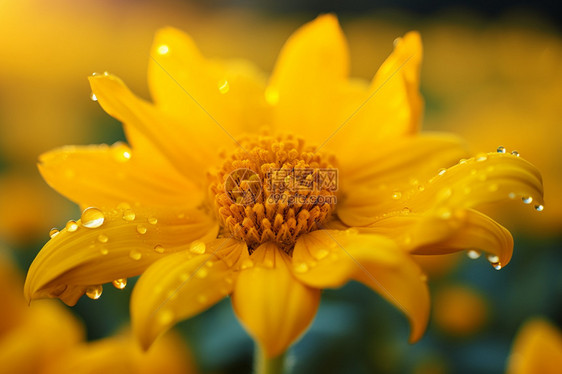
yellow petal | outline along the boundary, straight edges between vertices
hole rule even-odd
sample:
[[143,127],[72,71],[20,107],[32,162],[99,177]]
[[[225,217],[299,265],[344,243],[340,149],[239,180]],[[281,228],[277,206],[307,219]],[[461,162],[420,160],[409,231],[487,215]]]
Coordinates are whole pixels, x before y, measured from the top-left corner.
[[[376,74],[369,89],[352,107],[348,107],[346,117],[341,123],[333,137],[329,140],[329,144],[337,150],[354,149],[368,149],[383,142],[403,136],[417,133],[420,127],[423,102],[419,92],[419,74],[422,56],[421,39],[418,32],[409,32],[404,37],[397,40],[394,51],[385,61]],[[343,163],[349,163],[352,152],[343,152],[341,159]]]
[[[489,259],[495,259],[496,256],[498,260],[490,260],[493,266],[498,270],[508,264],[511,258],[513,251],[513,239],[509,231],[486,215],[474,210],[468,210],[458,215],[460,221],[458,229],[453,232],[450,236],[445,238],[441,241],[430,243],[426,241],[426,245],[416,244],[409,244],[412,254],[426,254],[430,255],[439,254],[444,254],[468,249],[487,252]],[[419,238],[430,229],[436,226],[434,220],[434,224],[425,223],[425,225],[416,227],[413,236]]]
[[158,31],[153,44],[149,64],[149,84],[154,101],[160,109],[177,117],[182,118],[196,130],[198,136],[226,146],[238,145],[230,136],[237,137],[241,132],[259,128],[265,124],[265,99],[263,94],[265,87],[265,78],[247,61],[233,61],[225,62],[205,59],[189,36],[179,30],[168,27]]
[[391,211],[402,210],[405,206],[402,200],[407,196],[402,191],[418,188],[421,184],[435,175],[440,168],[445,168],[456,164],[466,153],[463,142],[457,137],[444,134],[427,134],[418,136],[401,139],[381,145],[371,155],[363,154],[351,165],[342,167],[341,188],[346,197],[338,203],[337,216],[349,226],[360,226],[372,223],[376,218]]
[[355,229],[345,231],[325,230],[315,231],[299,238],[295,247],[293,255],[293,272],[298,279],[311,286],[320,288],[341,286],[350,280],[358,280],[373,289],[398,308],[408,317],[411,325],[410,341],[416,341],[421,337],[427,325],[429,313],[429,294],[425,278],[419,267],[407,253],[398,248],[392,240],[378,235],[359,234]]
[[30,267],[25,284],[25,294],[28,300],[47,297],[56,297],[73,306],[89,286],[103,284],[118,279],[139,275],[153,262],[172,252],[186,249],[191,241],[203,238],[214,238],[218,230],[216,223],[200,211],[195,210],[183,212],[185,218],[179,218],[170,210],[163,212],[120,205],[118,208],[103,211],[104,218],[102,226],[95,228],[87,228],[87,223],[80,220],[61,231],[48,242],[39,253]]
[[179,321],[190,317],[208,308],[232,292],[233,287],[237,274],[236,270],[237,264],[244,261],[249,255],[245,243],[231,239],[214,239],[198,250],[199,253],[205,250],[205,254],[195,254],[190,251],[184,251],[169,256],[159,261],[147,269],[136,285],[132,295],[131,304],[131,313],[134,332],[139,339],[143,348],[147,349],[158,336]]
[[2,334],[0,341],[0,362],[2,362],[1,373],[26,373],[30,374],[42,372],[45,367],[59,356],[64,354],[77,344],[84,339],[84,328],[67,309],[60,305],[49,300],[39,302],[28,308],[22,316],[21,322],[8,331]]
[[542,179],[539,172],[533,165],[521,158],[509,154],[495,153],[486,153],[469,159],[441,172],[425,184],[423,191],[416,191],[411,194],[411,198],[406,197],[407,206],[414,211],[430,210],[436,214],[441,215],[455,209],[470,208],[483,204],[502,200],[513,199],[520,200],[530,198],[527,201],[536,205],[544,205]]
[[48,184],[60,193],[82,206],[115,206],[121,202],[138,203],[143,205],[185,207],[192,207],[201,201],[201,193],[195,186],[169,166],[161,163],[149,163],[142,154],[138,154],[122,143],[117,143],[111,147],[106,145],[77,147],[69,146],[43,154],[40,158],[39,170]]
[[558,329],[549,322],[543,319],[535,318],[525,323],[517,335],[513,344],[511,355],[509,357],[507,372],[509,374],[527,374],[531,373],[554,374],[560,372],[560,362],[562,362],[562,335]]
[[[128,136],[133,148],[139,148],[140,154],[146,154],[153,149],[157,149],[159,153],[163,154],[178,171],[192,179],[194,183],[201,183],[210,160],[217,160],[216,148],[213,139],[202,133],[197,132],[197,127],[192,124],[183,123],[160,111],[151,104],[136,97],[125,85],[120,79],[112,75],[93,75],[89,79],[92,90],[104,110],[110,115],[123,122]],[[144,150],[148,145],[147,139],[150,139],[150,148]]]
[[249,333],[264,350],[268,357],[274,357],[284,352],[306,329],[314,318],[320,299],[320,290],[308,287],[295,279],[290,270],[291,259],[273,243],[265,243],[254,251],[251,257],[255,265],[241,271],[236,283],[232,298],[232,303],[235,313]]
[[273,106],[274,118],[274,125],[280,129],[298,134],[309,141],[314,141],[318,143],[327,137],[341,124],[340,103],[342,96],[342,87],[347,79],[349,68],[349,61],[347,43],[335,16],[329,14],[320,16],[313,21],[303,26],[288,39],[281,52],[273,72],[270,83],[266,91],[266,99]]
[[187,348],[179,335],[171,333],[167,334],[154,345],[152,349],[147,352],[142,351],[134,337],[128,330],[110,337],[89,343],[83,343],[74,347],[47,365],[42,372],[46,374],[69,373],[116,373],[151,373],[158,372],[183,374],[194,373],[195,369],[188,358],[189,354]]
[[486,252],[490,258],[498,257],[497,261],[492,261],[495,267],[500,268],[508,264],[511,258],[513,250],[513,240],[509,231],[493,220],[480,212],[470,209],[457,211],[452,216],[440,217],[429,215],[407,213],[384,218],[369,226],[360,228],[362,232],[384,235],[391,238],[405,249],[416,255],[437,255],[451,253],[464,250],[473,250]]

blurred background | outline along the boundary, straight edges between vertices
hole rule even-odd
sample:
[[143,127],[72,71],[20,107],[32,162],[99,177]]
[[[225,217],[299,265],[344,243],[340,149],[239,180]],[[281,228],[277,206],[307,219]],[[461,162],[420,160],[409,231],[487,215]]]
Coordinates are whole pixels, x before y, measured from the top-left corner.
[[[416,345],[407,344],[408,328],[406,320],[381,298],[359,284],[349,284],[342,290],[326,291],[314,325],[289,353],[289,371],[298,373],[502,373],[514,355],[514,340],[528,320],[542,317],[561,350],[562,302],[562,165],[562,65],[561,10],[554,1],[452,1],[421,2],[411,1],[220,1],[75,1],[0,0],[0,251],[3,273],[15,274],[0,278],[0,289],[12,290],[0,296],[18,306],[0,312],[0,349],[0,357],[13,357],[14,341],[23,347],[29,346],[29,330],[21,328],[32,320],[23,301],[22,278],[37,252],[47,240],[50,227],[63,227],[68,219],[80,217],[78,209],[44,184],[35,166],[39,153],[68,144],[113,143],[124,138],[120,125],[91,100],[87,76],[94,72],[108,71],[121,77],[136,94],[148,99],[146,72],[152,38],[157,29],[170,24],[189,33],[207,57],[249,59],[269,73],[285,40],[297,27],[325,12],[336,12],[350,44],[352,76],[369,80],[392,49],[394,39],[409,30],[419,30],[425,43],[421,82],[426,104],[424,123],[425,131],[451,131],[465,137],[474,151],[494,151],[499,145],[518,152],[543,172],[546,208],[539,214],[518,203],[486,208],[487,212],[511,230],[516,240],[513,261],[498,273],[484,259],[470,260],[463,254],[448,256],[440,260],[420,259],[428,271],[433,303],[432,319],[425,337]],[[177,326],[173,353],[178,372],[223,373],[250,373],[254,346],[233,315],[228,299],[206,312]],[[69,309],[56,300],[51,304],[66,316],[44,335],[58,341],[61,331],[79,331],[55,348],[76,365],[94,356],[83,354],[92,345],[121,333],[127,327],[130,284],[123,291],[107,287],[100,300],[81,299],[76,307]],[[34,346],[33,351],[19,350],[22,357],[34,351],[51,358],[53,347]],[[84,350],[76,354],[75,342],[80,341]],[[38,373],[49,364],[28,370]],[[52,367],[73,367],[61,362]]]

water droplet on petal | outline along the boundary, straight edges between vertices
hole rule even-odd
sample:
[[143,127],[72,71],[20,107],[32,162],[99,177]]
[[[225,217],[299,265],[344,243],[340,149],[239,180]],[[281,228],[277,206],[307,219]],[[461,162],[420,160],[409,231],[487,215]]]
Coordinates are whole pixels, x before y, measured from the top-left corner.
[[166,325],[170,324],[173,320],[174,318],[174,314],[171,310],[167,309],[160,311],[160,313],[158,315],[158,323],[162,325]]
[[119,162],[125,162],[131,159],[131,150],[129,146],[122,142],[117,142],[111,147],[111,151],[115,160]]
[[129,256],[131,259],[136,260],[140,260],[142,257],[142,253],[138,250],[134,249],[130,251]]
[[157,47],[157,53],[161,55],[164,55],[168,53],[169,51],[169,47],[166,45],[164,44]]
[[482,162],[487,160],[487,155],[485,154],[478,154],[476,157],[476,161],[478,162]]
[[87,228],[97,228],[101,226],[104,222],[105,218],[103,212],[97,208],[93,207],[90,207],[85,209],[82,213],[81,217],[82,225]]
[[151,216],[151,217],[148,218],[148,223],[153,225],[157,224],[158,221],[157,218]]
[[161,254],[164,253],[164,247],[160,245],[156,245],[155,247],[154,245],[154,251]]
[[55,237],[59,234],[59,230],[55,228],[53,228],[49,231],[49,235],[51,239]]
[[137,226],[137,232],[142,235],[142,234],[146,234],[147,230],[146,226],[140,224],[138,225]]
[[522,197],[522,199],[523,203],[528,204],[532,203],[533,199],[533,198],[529,196],[530,197]]
[[100,249],[100,253],[105,256],[106,255],[110,252],[109,251],[106,247],[104,247]]
[[492,263],[493,268],[496,270],[501,270],[502,268],[502,264],[499,262],[495,263]]
[[469,258],[474,260],[480,258],[481,254],[479,251],[475,250],[468,250],[467,253],[467,255]]
[[121,290],[125,288],[127,284],[127,279],[125,278],[121,278],[113,281],[112,283],[114,287]]
[[512,155],[518,157],[520,156],[518,151],[515,150],[511,152]]
[[418,191],[420,191],[421,192],[425,190],[425,187],[423,185],[419,185],[418,187]]
[[219,92],[222,94],[227,94],[230,88],[229,82],[226,80],[222,80],[218,82],[218,86]]
[[190,245],[189,251],[192,253],[197,254],[204,254],[206,250],[206,246],[205,243],[199,240],[194,240]]
[[97,240],[101,243],[107,243],[108,241],[108,236],[104,234],[100,234],[99,236],[98,234]]
[[493,264],[494,263],[500,262],[499,261],[499,257],[496,255],[488,255],[487,259],[488,259],[489,262]]
[[502,154],[506,153],[506,151],[505,147],[501,146],[500,145],[497,149],[497,153],[502,153]]
[[309,269],[308,265],[306,263],[302,262],[303,263],[295,263],[293,266],[294,271],[297,273],[304,273],[308,271]]
[[329,251],[324,249],[320,249],[316,251],[315,250],[314,257],[318,260],[320,260],[328,256],[329,252]]
[[103,289],[102,285],[97,285],[95,286],[91,286],[87,288],[85,292],[86,296],[90,298],[91,299],[96,300],[100,298],[102,294],[103,290]]
[[69,220],[66,225],[66,228],[68,232],[75,232],[78,228],[78,224],[73,220]]
[[92,92],[90,96],[90,99],[95,102],[96,101],[98,100],[96,95],[94,95],[96,94]]
[[206,268],[202,267],[197,270],[196,269],[195,275],[196,277],[201,279],[205,278],[208,274],[208,270]]
[[442,168],[438,170],[438,175],[442,175],[446,173],[447,170],[444,168]]
[[407,214],[411,213],[411,209],[407,207],[405,207],[401,210],[402,214]]
[[536,211],[541,212],[544,210],[544,206],[541,204],[537,205],[534,206],[534,207]]
[[399,191],[394,191],[392,197],[393,199],[397,200],[401,198],[402,197],[402,193]]
[[135,219],[136,215],[133,210],[129,209],[128,209],[123,212],[123,219],[127,221],[132,221]]

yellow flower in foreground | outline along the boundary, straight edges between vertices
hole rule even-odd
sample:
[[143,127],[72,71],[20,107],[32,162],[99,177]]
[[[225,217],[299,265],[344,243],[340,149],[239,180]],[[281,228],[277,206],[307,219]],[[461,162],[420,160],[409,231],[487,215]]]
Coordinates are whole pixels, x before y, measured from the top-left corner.
[[515,338],[510,356],[508,362],[507,374],[531,374],[535,373],[548,374],[552,374],[559,373],[562,362],[562,335],[558,329],[549,322],[543,319],[535,318],[525,323]]
[[422,50],[419,34],[413,32],[396,41],[395,49],[369,83],[349,79],[347,46],[335,16],[325,15],[302,27],[288,41],[268,82],[247,62],[204,59],[188,36],[170,27],[157,33],[150,60],[149,82],[154,104],[135,97],[118,78],[107,73],[90,77],[91,88],[105,111],[123,122],[130,145],[66,147],[40,156],[40,170],[50,185],[85,209],[80,220],[72,221],[46,244],[30,268],[25,288],[27,298],[58,297],[71,306],[84,294],[99,298],[102,284],[141,274],[131,299],[132,326],[144,347],[176,322],[195,315],[230,294],[235,313],[269,358],[279,355],[304,332],[316,313],[322,288],[340,287],[351,279],[365,283],[405,313],[411,324],[411,342],[420,338],[426,327],[429,310],[429,296],[424,274],[409,254],[441,254],[472,248],[484,251],[496,269],[510,262],[513,242],[508,230],[472,208],[480,204],[514,197],[542,205],[542,186],[539,173],[531,164],[514,155],[494,152],[461,161],[466,156],[462,143],[455,137],[439,134],[418,135],[423,102],[417,89]]

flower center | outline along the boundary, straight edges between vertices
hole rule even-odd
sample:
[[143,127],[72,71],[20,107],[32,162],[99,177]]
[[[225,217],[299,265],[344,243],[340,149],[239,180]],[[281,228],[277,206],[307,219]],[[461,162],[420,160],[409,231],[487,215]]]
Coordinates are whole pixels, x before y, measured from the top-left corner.
[[215,172],[210,174],[210,190],[218,216],[223,228],[223,234],[246,242],[251,252],[261,244],[268,241],[275,241],[284,250],[290,254],[299,235],[316,230],[329,218],[335,207],[338,178],[334,157],[316,153],[314,147],[305,145],[303,140],[288,135],[275,137],[267,136],[256,136],[243,139],[234,153],[228,156],[222,166]]

